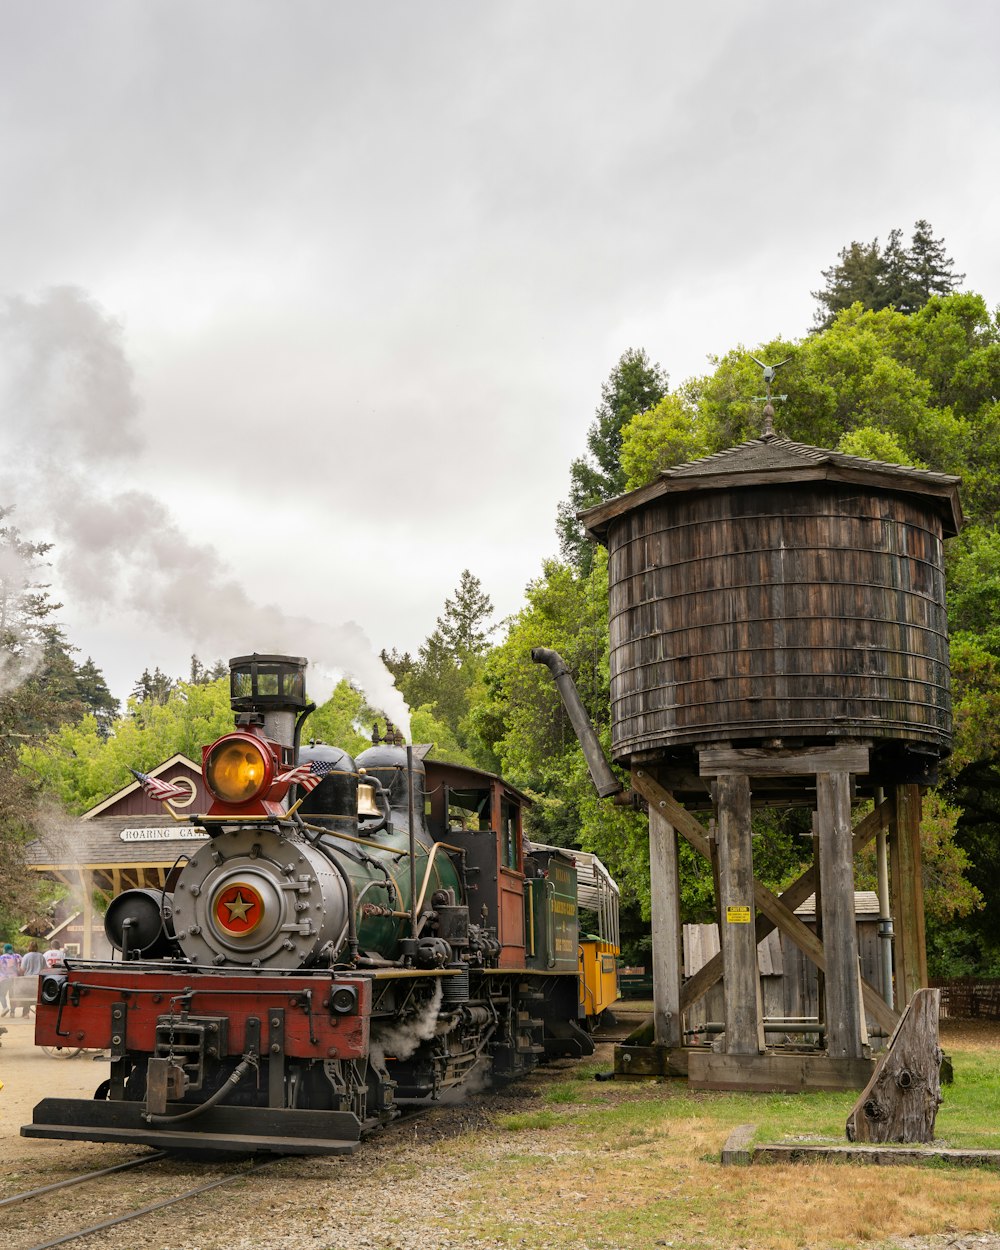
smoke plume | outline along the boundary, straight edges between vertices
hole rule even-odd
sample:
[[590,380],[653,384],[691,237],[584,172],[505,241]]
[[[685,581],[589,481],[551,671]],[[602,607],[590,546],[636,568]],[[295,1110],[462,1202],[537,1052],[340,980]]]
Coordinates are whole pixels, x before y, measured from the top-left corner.
[[135,489],[112,493],[105,484],[125,476],[143,448],[137,397],[120,326],[80,289],[61,287],[34,301],[14,297],[0,311],[0,404],[6,453],[0,475],[0,505],[15,505],[17,524],[54,542],[52,555],[63,591],[71,603],[131,614],[139,621],[147,620],[208,654],[233,655],[254,650],[306,655],[322,673],[344,673],[364,689],[368,700],[408,731],[409,717],[406,705],[361,628],[352,621],[333,625],[298,614],[252,599],[212,546],[188,538],[161,500]]

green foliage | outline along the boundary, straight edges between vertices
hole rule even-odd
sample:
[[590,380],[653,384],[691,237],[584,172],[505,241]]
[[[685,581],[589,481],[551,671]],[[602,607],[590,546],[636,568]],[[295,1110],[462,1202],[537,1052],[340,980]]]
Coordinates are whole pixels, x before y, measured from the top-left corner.
[[114,722],[110,736],[105,737],[95,716],[87,716],[80,723],[63,725],[37,743],[24,746],[21,751],[21,768],[47,795],[57,798],[70,813],[81,814],[130,782],[129,768],[146,771],[178,752],[200,764],[201,748],[232,729],[233,719],[229,704],[228,682],[220,679],[212,683],[193,685],[178,683],[165,702],[130,702],[128,714]]
[[915,468],[927,468],[925,464],[917,464],[914,457],[909,457],[894,434],[890,431],[869,426],[861,426],[843,435],[839,441],[836,450],[849,455],[888,463],[908,465]]
[[964,634],[971,634],[970,642],[1000,655],[1000,539],[1000,531],[988,526],[970,524],[949,545],[947,567],[947,597],[949,624],[956,642]]
[[543,646],[559,650],[574,674],[585,706],[603,727],[609,720],[607,637],[607,559],[604,550],[598,550],[588,575],[569,565],[554,561],[546,563],[542,576],[527,587],[525,608],[508,622],[507,636],[487,657],[480,699],[472,711],[471,722],[479,740],[489,746],[504,776],[537,799],[527,816],[529,836],[540,843],[574,845],[580,829],[580,804],[590,786],[581,772],[582,754],[547,668],[530,661],[531,648]]
[[175,682],[157,666],[151,675],[149,668],[145,669],[135,684],[131,693],[130,700],[138,705],[149,704],[164,704],[168,702],[176,686]]
[[453,598],[446,598],[444,611],[437,621],[437,627],[445,647],[460,663],[472,657],[484,655],[489,639],[495,628],[490,623],[494,608],[489,595],[484,592],[480,580],[466,568],[462,573]]
[[557,524],[562,558],[585,573],[589,571],[592,550],[575,516],[580,511],[626,490],[626,477],[621,460],[622,436],[624,428],[631,418],[655,406],[667,393],[668,378],[659,364],[651,363],[645,351],[631,348],[625,351],[602,387],[601,400],[587,434],[588,454],[570,463],[570,497],[559,506]]
[[303,739],[321,741],[341,748],[354,757],[371,745],[373,724],[380,714],[367,703],[363,694],[346,679],[342,679],[335,687],[329,698],[310,715],[303,729]]
[[930,224],[922,218],[915,223],[910,248],[903,248],[901,229],[892,229],[885,249],[880,249],[877,237],[869,245],[854,241],[840,251],[837,263],[821,272],[826,282],[824,289],[812,293],[820,306],[816,314],[816,328],[822,330],[830,327],[839,313],[857,303],[872,311],[892,307],[902,313],[913,313],[923,307],[932,297],[951,294],[966,275],[954,273],[954,261],[946,255],[943,239],[934,239]]
[[16,926],[37,900],[39,882],[26,865],[23,848],[34,833],[39,798],[32,778],[18,769],[19,750],[61,725],[76,722],[89,710],[100,717],[104,732],[115,704],[100,673],[90,660],[78,666],[73,658],[73,650],[52,618],[60,605],[51,602],[43,576],[49,545],[27,541],[9,521],[10,510],[0,508],[0,753],[0,924],[5,930]]
[[709,454],[710,445],[697,410],[687,401],[684,391],[665,395],[654,407],[635,415],[628,423],[622,435],[621,462],[625,490],[631,490],[654,480],[660,472],[675,465]]
[[492,771],[498,762],[470,719],[470,710],[478,698],[489,639],[496,629],[491,623],[493,605],[478,579],[466,568],[453,595],[448,598],[433,630],[420,647],[415,659],[409,654],[383,650],[380,654],[411,710],[411,731],[414,742],[434,742],[436,756],[460,763],[476,763]]
[[[963,475],[965,507],[972,523],[949,553],[949,589],[955,705],[955,752],[949,767],[949,794],[967,796],[970,768],[983,760],[998,760],[997,777],[985,779],[990,788],[1000,783],[1000,526],[1000,326],[979,295],[942,293],[951,278],[931,275],[940,285],[912,312],[848,301],[824,331],[794,342],[778,339],[755,348],[752,354],[767,361],[790,359],[779,379],[788,396],[774,422],[785,437],[853,455]],[[592,568],[582,560],[546,565],[541,579],[529,586],[525,610],[512,619],[507,639],[487,658],[483,698],[470,717],[505,772],[537,798],[530,819],[531,836],[541,841],[578,844],[599,853],[623,883],[625,899],[648,913],[648,854],[642,817],[596,799],[551,681],[527,660],[532,646],[545,645],[563,652],[607,747],[608,708],[604,552],[596,552]],[[633,416],[621,432],[617,489],[641,487],[672,465],[758,437],[761,427],[760,370],[741,347],[714,361],[714,369]],[[977,865],[995,862],[982,850],[989,829],[1000,842],[1000,800],[995,814],[968,808],[962,817],[939,796],[929,796],[924,830],[927,908],[932,941],[948,926],[979,924],[982,899],[1000,879],[1000,855],[988,885]],[[766,813],[755,816],[755,861],[760,877],[777,889],[798,873],[808,856],[793,817],[782,820]],[[684,918],[711,920],[714,910],[709,870],[682,846]],[[915,261],[895,231],[884,254],[874,245],[851,256],[861,283],[873,256],[883,264],[882,282],[910,282]],[[599,481],[595,457],[587,483]],[[585,482],[574,466],[574,483]],[[601,484],[611,494],[609,476]]]

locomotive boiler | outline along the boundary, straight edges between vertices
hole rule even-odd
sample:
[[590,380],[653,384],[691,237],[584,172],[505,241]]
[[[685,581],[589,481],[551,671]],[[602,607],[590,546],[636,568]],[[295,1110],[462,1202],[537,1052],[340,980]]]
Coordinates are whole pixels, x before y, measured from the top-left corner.
[[[526,796],[489,772],[428,759],[388,727],[356,760],[337,747],[300,741],[311,706],[305,696],[305,659],[255,654],[230,661],[235,729],[203,750],[203,776],[213,800],[208,812],[190,819],[206,836],[162,890],[127,890],[108,905],[105,931],[120,957],[109,962],[76,960],[40,981],[36,1043],[110,1050],[110,1073],[92,1100],[43,1099],[25,1136],[131,1142],[170,1149],[346,1154],[371,1130],[474,1076],[513,1078],[547,1057],[592,1054],[591,1025],[610,1000],[617,943],[617,889],[597,859],[551,848],[532,848],[522,834]],[[581,892],[595,932],[580,937]]]

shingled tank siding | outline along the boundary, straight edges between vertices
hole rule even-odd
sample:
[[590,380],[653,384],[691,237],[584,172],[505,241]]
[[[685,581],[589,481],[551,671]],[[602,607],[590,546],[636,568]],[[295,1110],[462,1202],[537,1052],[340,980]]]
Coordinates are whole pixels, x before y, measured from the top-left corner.
[[729,489],[670,494],[615,519],[609,526],[611,666],[615,758],[626,761],[634,751],[719,739],[757,739],[768,736],[885,738],[923,742],[947,750],[951,724],[941,518],[919,498],[822,482],[741,488],[737,477]]

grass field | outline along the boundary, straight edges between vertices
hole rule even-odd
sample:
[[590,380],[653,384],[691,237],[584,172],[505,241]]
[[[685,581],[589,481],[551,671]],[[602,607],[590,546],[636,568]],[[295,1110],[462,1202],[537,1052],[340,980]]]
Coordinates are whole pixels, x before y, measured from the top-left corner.
[[[721,1169],[718,1155],[729,1132],[740,1123],[757,1124],[757,1141],[846,1143],[844,1126],[856,1094],[748,1095],[690,1091],[683,1082],[595,1083],[593,1064],[542,1077],[527,1107],[496,1116],[494,1147],[477,1157],[472,1200],[444,1219],[451,1229],[512,1246],[636,1250],[659,1246],[792,1250],[897,1243],[900,1236],[994,1230],[1000,1220],[1000,1171],[946,1167],[870,1167],[837,1163]],[[1000,1052],[989,1043],[962,1049],[948,1047],[955,1066],[955,1084],[946,1088],[937,1123],[937,1145],[1000,1149]]]

